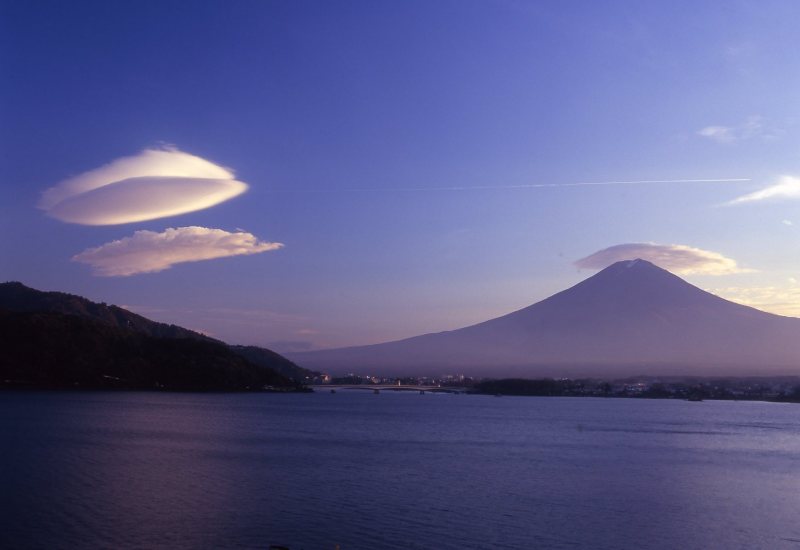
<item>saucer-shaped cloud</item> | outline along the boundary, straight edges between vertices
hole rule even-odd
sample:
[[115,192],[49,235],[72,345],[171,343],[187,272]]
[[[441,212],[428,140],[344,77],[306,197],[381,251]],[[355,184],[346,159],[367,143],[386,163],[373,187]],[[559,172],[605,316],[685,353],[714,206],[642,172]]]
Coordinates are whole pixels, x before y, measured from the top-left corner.
[[241,193],[246,189],[246,185],[238,181],[203,178],[169,177],[137,177],[119,181],[67,199],[57,204],[49,211],[50,215],[62,221],[87,225],[111,225],[149,220],[176,215],[203,209],[216,205]]
[[135,156],[122,158],[64,181],[44,192],[38,206],[51,216],[66,222],[88,225],[111,225],[150,220],[205,209],[230,199],[247,190],[247,185],[235,179],[231,171],[199,157],[173,149],[148,149]]
[[602,269],[618,261],[634,259],[638,258],[649,261],[676,274],[724,275],[748,271],[738,267],[735,261],[718,253],[684,245],[663,245],[652,243],[627,243],[609,247],[579,260],[574,263],[578,268],[597,269]]
[[191,226],[192,227],[169,228],[160,233],[145,230],[137,231],[131,236],[83,251],[72,258],[75,261],[92,265],[95,275],[104,276],[128,276],[141,273],[152,273],[162,271],[180,263],[189,262],[241,255],[251,255],[282,248],[284,244],[259,241],[253,234],[241,231],[233,233],[219,229]]

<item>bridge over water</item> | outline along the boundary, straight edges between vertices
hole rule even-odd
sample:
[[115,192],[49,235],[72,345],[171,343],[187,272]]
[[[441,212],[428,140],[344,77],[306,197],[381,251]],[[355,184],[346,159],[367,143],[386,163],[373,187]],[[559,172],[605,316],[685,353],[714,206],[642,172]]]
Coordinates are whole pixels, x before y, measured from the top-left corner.
[[334,393],[338,390],[370,390],[377,394],[383,391],[416,391],[422,394],[427,392],[446,393],[465,393],[468,389],[467,387],[455,386],[421,385],[381,384],[316,384],[309,386],[316,391],[323,391],[327,390]]

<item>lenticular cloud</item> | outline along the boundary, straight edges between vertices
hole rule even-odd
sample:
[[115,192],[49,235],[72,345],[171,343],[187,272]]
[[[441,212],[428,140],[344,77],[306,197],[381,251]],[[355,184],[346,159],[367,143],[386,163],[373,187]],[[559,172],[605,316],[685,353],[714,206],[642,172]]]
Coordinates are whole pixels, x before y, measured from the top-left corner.
[[121,158],[103,166],[63,181],[44,192],[38,206],[51,216],[65,222],[87,225],[112,225],[151,220],[205,209],[230,199],[248,190],[247,184],[236,180],[232,171],[201,158],[172,148],[164,149],[148,149],[135,156]]
[[88,264],[93,267],[95,275],[104,276],[128,276],[141,273],[152,273],[165,270],[178,263],[191,262],[241,255],[251,255],[282,248],[284,244],[260,241],[253,234],[241,231],[233,233],[219,229],[191,226],[190,227],[170,228],[161,233],[144,230],[135,232],[133,236],[110,242],[95,248],[88,249],[73,257],[73,261]]
[[725,275],[750,271],[738,267],[736,261],[715,252],[683,245],[664,245],[652,243],[627,243],[608,247],[573,263],[579,268],[602,269],[618,261],[639,258],[650,261],[663,268],[678,274],[719,275]]

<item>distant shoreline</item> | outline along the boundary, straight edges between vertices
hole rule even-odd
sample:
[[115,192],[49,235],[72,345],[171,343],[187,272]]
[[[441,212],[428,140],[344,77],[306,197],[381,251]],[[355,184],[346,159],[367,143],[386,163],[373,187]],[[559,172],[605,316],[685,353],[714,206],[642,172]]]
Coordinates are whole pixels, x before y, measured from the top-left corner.
[[126,387],[118,385],[56,385],[38,384],[28,381],[0,380],[0,391],[23,392],[107,392],[191,393],[202,394],[218,393],[233,394],[301,394],[346,391],[433,393],[520,397],[584,397],[630,399],[654,399],[696,401],[752,401],[778,403],[800,403],[800,377],[753,377],[717,379],[699,378],[651,379],[646,378],[617,380],[587,379],[516,379],[466,380],[460,385],[415,382],[402,384],[388,383],[370,383],[318,384],[235,389],[148,387]]
[[329,384],[315,384],[310,386],[316,390],[358,389],[378,391],[395,391],[447,392],[507,396],[632,398],[637,399],[674,399],[694,401],[713,400],[783,402],[800,402],[800,376],[762,377],[635,377],[620,379],[556,379],[550,378],[530,379],[526,378],[482,379],[477,380],[466,377],[445,377],[440,381],[433,377],[385,379],[350,375],[343,378],[333,378]]

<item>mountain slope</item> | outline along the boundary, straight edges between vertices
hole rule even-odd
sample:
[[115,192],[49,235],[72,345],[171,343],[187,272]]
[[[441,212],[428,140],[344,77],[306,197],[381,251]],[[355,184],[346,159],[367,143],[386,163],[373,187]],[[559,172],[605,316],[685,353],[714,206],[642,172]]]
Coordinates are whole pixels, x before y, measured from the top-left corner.
[[217,342],[184,338],[157,338],[83,317],[58,313],[44,313],[0,311],[0,386],[13,387],[153,389],[209,391],[228,391],[259,390],[266,386],[294,388],[295,383],[271,369],[257,366],[231,351],[228,347]]
[[0,283],[0,309],[17,312],[42,313],[57,313],[76,316],[101,322],[107,325],[123,329],[130,329],[149,336],[165,338],[188,338],[200,340],[217,341],[199,333],[174,325],[156,322],[114,305],[93,302],[83,297],[65,293],[40,291],[26,286],[19,282]]
[[69,379],[84,386],[97,387],[115,386],[136,388],[161,386],[176,389],[253,389],[264,385],[287,386],[305,382],[311,373],[276,353],[262,348],[233,346],[178,326],[155,322],[116,306],[96,303],[81,297],[59,292],[43,292],[14,282],[0,284],[0,310],[2,325],[0,332],[0,380],[10,380],[34,384],[62,385]]
[[310,383],[313,378],[320,373],[303,368],[279,354],[268,349],[255,346],[230,345],[229,347],[232,351],[256,365],[268,367],[276,371],[285,377],[290,378],[299,383]]
[[800,319],[778,316],[727,301],[691,285],[674,275],[644,260],[631,260],[617,263],[574,286],[533,305],[507,315],[465,328],[376,345],[291,354],[292,358],[310,368],[334,371],[405,372],[433,373],[452,371],[483,375],[546,375],[555,376],[640,374],[676,374],[797,372],[800,368]]

